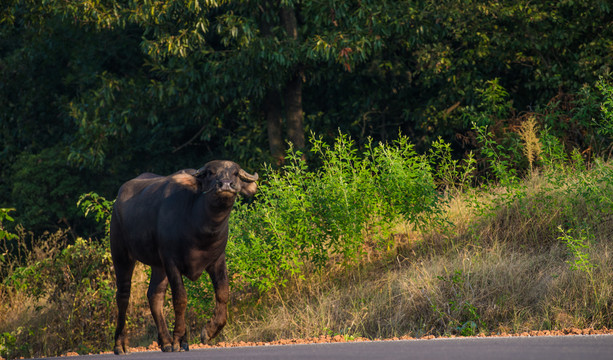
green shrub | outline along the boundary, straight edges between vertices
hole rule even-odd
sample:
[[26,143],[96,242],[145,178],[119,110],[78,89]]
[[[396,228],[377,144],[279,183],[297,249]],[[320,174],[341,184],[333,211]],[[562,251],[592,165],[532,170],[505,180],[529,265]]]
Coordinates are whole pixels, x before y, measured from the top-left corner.
[[[68,350],[78,351],[84,353],[105,350],[111,342],[113,313],[115,306],[115,294],[110,253],[108,249],[108,236],[101,241],[78,238],[73,241],[69,239],[67,231],[63,230],[34,239],[34,235],[20,230],[17,234],[10,234],[11,242],[6,242],[7,236],[2,239],[0,251],[4,277],[0,283],[0,294],[4,294],[4,306],[11,306],[14,311],[24,314],[26,320],[18,328],[7,331],[3,328],[8,324],[0,322],[0,330],[5,331],[0,340],[3,356],[11,358],[22,356],[49,355],[59,355]],[[96,212],[98,221],[109,223],[111,203],[94,193],[81,196],[80,204],[84,211]],[[4,219],[10,219],[3,210]]]
[[367,246],[377,249],[387,249],[392,241],[391,229],[399,221],[408,221],[417,227],[426,225],[437,219],[440,211],[440,202],[428,160],[416,153],[406,137],[402,136],[391,144],[366,144],[364,153],[360,154],[349,137],[341,134],[332,146],[315,137],[311,138],[311,152],[323,165],[316,170],[310,171],[300,152],[290,150],[286,158],[287,162],[281,170],[266,169],[253,204],[238,204],[231,222],[231,239],[228,250],[231,272],[238,274],[245,281],[263,291],[284,285],[288,278],[301,276],[304,266],[308,265],[320,270],[330,265],[330,260],[347,265],[358,263]]
[[[22,325],[23,331],[16,333],[9,333],[16,337],[17,348],[7,348],[8,357],[42,355],[60,355],[68,349],[84,353],[105,350],[111,342],[113,313],[115,304],[114,297],[115,293],[110,254],[107,248],[96,241],[77,238],[73,244],[68,244],[66,232],[60,232],[47,235],[35,242],[34,248],[29,251],[24,264],[14,267],[0,284],[0,292],[9,296],[4,300],[22,299],[23,304],[12,304],[14,311],[22,312],[32,317],[27,323]],[[27,343],[31,345],[27,347],[20,346]],[[22,236],[19,241],[26,240]]]
[[105,242],[108,242],[110,234],[110,226],[111,216],[113,208],[114,200],[108,200],[94,192],[89,192],[91,193],[82,194],[79,198],[77,205],[86,217],[91,214],[93,214],[97,222],[104,224],[104,236]]
[[613,84],[601,77],[596,85],[602,97],[600,100],[601,119],[592,119],[599,133],[599,134],[609,139],[609,145],[613,136]]
[[10,232],[5,229],[3,224],[4,220],[13,222],[14,220],[9,214],[9,212],[13,211],[16,209],[8,208],[0,208],[0,240],[5,240],[5,239],[9,240],[14,239],[18,236]]
[[8,269],[8,262],[11,255],[6,245],[7,241],[15,240],[17,237],[17,235],[12,233],[5,229],[3,222],[6,221],[14,221],[12,217],[9,214],[10,211],[14,211],[14,209],[4,208],[0,208],[0,242],[4,243],[3,250],[4,250],[0,255],[0,265],[2,265],[3,271],[0,271],[0,279],[2,279]]
[[445,142],[440,138],[433,142],[429,154],[429,158],[434,171],[435,181],[442,190],[449,191],[447,190],[459,191],[467,188],[471,186],[474,180],[476,169],[476,161],[472,151],[467,153],[464,159],[459,160],[452,157],[452,149],[450,144]]

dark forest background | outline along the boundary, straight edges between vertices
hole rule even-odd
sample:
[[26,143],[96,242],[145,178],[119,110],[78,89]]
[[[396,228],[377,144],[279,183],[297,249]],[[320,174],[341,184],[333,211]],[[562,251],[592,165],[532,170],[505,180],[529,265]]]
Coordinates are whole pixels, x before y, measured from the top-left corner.
[[83,216],[75,205],[80,195],[93,190],[111,200],[121,183],[142,172],[170,173],[182,168],[197,167],[214,158],[232,159],[250,171],[258,171],[264,163],[281,165],[289,142],[297,149],[308,147],[311,133],[331,140],[341,132],[350,136],[359,144],[394,140],[401,134],[408,136],[418,151],[425,152],[438,137],[451,144],[458,158],[476,146],[471,123],[491,128],[498,142],[509,141],[519,118],[535,116],[540,127],[562,140],[568,149],[577,148],[586,158],[609,151],[611,135],[602,127],[601,96],[596,83],[610,82],[613,53],[613,10],[608,0],[560,1],[416,1],[412,0],[226,1],[171,0],[165,1],[100,0],[62,1],[5,0],[0,7],[0,208],[14,208],[15,222],[36,233],[64,228],[87,237],[101,230]]

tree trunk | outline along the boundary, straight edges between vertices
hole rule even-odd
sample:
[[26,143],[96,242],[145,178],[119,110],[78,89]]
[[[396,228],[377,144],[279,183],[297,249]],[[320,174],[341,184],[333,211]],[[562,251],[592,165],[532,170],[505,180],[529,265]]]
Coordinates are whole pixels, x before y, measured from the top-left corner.
[[[287,83],[285,89],[284,97],[286,110],[287,122],[287,128],[288,140],[293,144],[295,149],[303,149],[305,146],[305,138],[303,124],[302,93],[302,74],[299,66],[296,66],[291,77]],[[283,6],[280,10],[280,16],[282,24],[288,37],[296,43],[298,40],[298,26],[296,14],[296,9]]]
[[266,115],[269,145],[270,152],[277,165],[283,163],[284,157],[284,145],[282,133],[282,123],[281,106],[279,94],[276,91],[270,90],[266,96],[264,103]]
[[[266,119],[270,154],[278,165],[283,164],[285,152],[285,146],[283,134],[283,119],[285,114],[287,136],[287,140],[292,143],[295,149],[303,149],[305,145],[305,139],[303,122],[302,95],[302,81],[303,75],[299,64],[290,70],[289,79],[285,84],[281,95],[278,91],[270,89],[264,99],[264,108]],[[298,46],[298,24],[295,8],[283,6],[278,8],[281,24],[286,33],[287,39],[294,46]],[[273,36],[272,25],[263,17],[260,26],[262,33],[265,37]],[[263,12],[272,10],[273,5],[267,3],[266,9],[262,9]]]
[[302,93],[302,78],[299,72],[295,74],[287,84],[285,91],[285,101],[287,121],[287,130],[288,140],[293,144],[295,149],[303,149],[305,146],[305,138],[303,124]]
[[298,27],[295,9],[289,7],[283,6],[280,10],[280,16],[282,24],[286,32],[288,37],[294,40],[298,40]]

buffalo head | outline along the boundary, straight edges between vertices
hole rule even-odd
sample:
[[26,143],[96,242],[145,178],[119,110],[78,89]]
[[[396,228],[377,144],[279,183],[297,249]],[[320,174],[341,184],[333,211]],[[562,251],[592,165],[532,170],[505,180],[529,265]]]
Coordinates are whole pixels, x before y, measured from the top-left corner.
[[237,164],[231,161],[216,160],[208,163],[198,170],[193,174],[198,180],[201,191],[205,194],[212,194],[219,197],[229,197],[233,198],[239,193],[245,196],[249,197],[254,195],[257,189],[258,174],[251,175],[245,171]]

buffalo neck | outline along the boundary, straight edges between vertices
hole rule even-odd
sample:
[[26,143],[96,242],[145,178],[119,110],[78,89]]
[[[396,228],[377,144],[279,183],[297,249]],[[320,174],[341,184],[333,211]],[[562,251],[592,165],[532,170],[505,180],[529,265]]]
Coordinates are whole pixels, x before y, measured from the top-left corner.
[[197,199],[195,203],[196,211],[200,218],[204,219],[204,231],[209,232],[218,232],[227,229],[228,220],[234,203],[234,199],[230,200],[217,197],[216,195],[211,193],[212,194],[201,194]]

